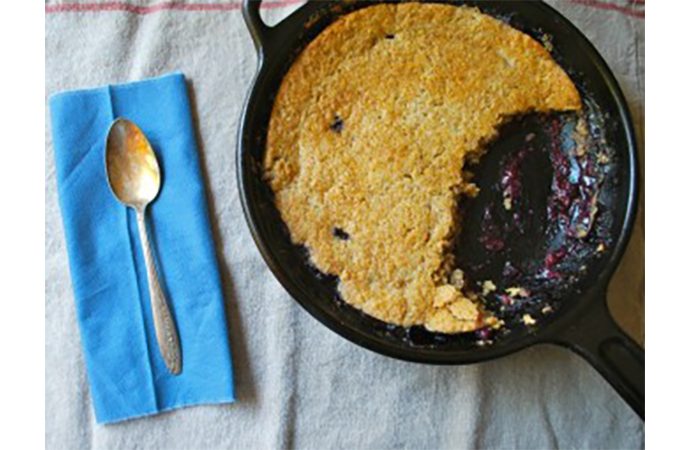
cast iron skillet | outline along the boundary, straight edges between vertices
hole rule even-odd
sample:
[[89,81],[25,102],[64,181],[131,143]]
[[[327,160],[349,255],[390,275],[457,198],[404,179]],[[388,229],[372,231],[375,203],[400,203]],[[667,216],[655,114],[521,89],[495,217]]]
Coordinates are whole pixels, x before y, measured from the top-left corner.
[[[638,188],[636,146],[629,112],[617,82],[601,57],[583,35],[559,13],[544,3],[492,1],[446,3],[470,3],[535,37],[551,36],[555,57],[579,87],[586,102],[592,106],[591,118],[601,121],[600,138],[609,149],[614,168],[602,186],[599,209],[602,224],[597,237],[606,242],[606,250],[598,254],[585,251],[581,261],[586,270],[566,283],[552,285],[545,290],[555,312],[539,318],[537,325],[527,327],[517,321],[508,321],[505,332],[493,337],[492,345],[479,345],[476,334],[445,335],[430,333],[417,327],[408,329],[387,325],[362,313],[346,304],[338,297],[335,277],[321,274],[310,265],[304,249],[291,243],[287,229],[274,205],[271,191],[262,179],[262,160],[271,108],[282,78],[295,58],[316,35],[340,16],[373,2],[310,1],[274,27],[266,26],[259,16],[260,1],[243,0],[243,15],[258,51],[258,71],[245,106],[238,137],[237,172],[242,204],[253,238],[270,269],[297,302],[327,327],[358,345],[382,354],[409,361],[437,364],[469,364],[504,356],[538,343],[561,345],[578,353],[597,369],[640,416],[644,419],[644,352],[611,318],[606,302],[607,285],[623,254],[632,230],[636,209]],[[543,260],[546,241],[544,226],[539,225],[527,231],[528,237],[507,235],[507,252],[478,255],[491,263],[507,256],[524,262]],[[487,153],[488,166],[478,168],[480,186],[489,186],[500,163],[496,160],[503,150],[494,149]],[[463,238],[480,232],[479,207],[470,205],[463,218]],[[543,201],[552,173],[544,169],[546,180],[533,184],[535,202]],[[498,280],[506,276],[494,267],[479,264],[478,272]],[[522,140],[525,131],[518,126],[498,141]],[[532,120],[527,119],[524,126],[537,131]],[[491,201],[488,197],[476,201]]]

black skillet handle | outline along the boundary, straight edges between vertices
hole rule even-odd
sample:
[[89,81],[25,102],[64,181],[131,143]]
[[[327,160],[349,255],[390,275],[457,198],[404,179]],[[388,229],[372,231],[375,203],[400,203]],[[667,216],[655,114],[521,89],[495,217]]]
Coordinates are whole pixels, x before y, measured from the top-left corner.
[[248,28],[257,51],[260,57],[263,56],[268,44],[271,32],[271,28],[264,23],[260,16],[260,11],[261,0],[242,0],[242,14]]
[[612,386],[640,417],[644,420],[644,351],[639,345],[620,329],[611,316],[605,301],[605,294],[601,293],[602,299],[597,299],[591,307],[564,330],[559,331],[558,336],[554,337],[551,341],[575,351],[587,360]]

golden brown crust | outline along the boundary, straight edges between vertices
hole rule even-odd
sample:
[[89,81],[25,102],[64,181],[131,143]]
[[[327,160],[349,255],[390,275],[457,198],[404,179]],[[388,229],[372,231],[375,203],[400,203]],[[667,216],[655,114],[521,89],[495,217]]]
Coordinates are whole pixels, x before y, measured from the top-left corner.
[[463,176],[462,167],[467,156],[481,152],[483,144],[495,137],[498,127],[505,118],[530,111],[579,110],[581,98],[572,82],[541,45],[526,35],[475,9],[437,4],[402,3],[368,7],[342,17],[320,34],[300,55],[283,80],[272,111],[264,163],[266,177],[276,195],[276,203],[295,243],[307,245],[313,262],[321,271],[339,276],[342,299],[378,319],[405,326],[424,324],[428,329],[451,333],[473,330],[488,323],[479,306],[448,280],[453,267],[447,249],[457,229],[457,195],[476,190]]

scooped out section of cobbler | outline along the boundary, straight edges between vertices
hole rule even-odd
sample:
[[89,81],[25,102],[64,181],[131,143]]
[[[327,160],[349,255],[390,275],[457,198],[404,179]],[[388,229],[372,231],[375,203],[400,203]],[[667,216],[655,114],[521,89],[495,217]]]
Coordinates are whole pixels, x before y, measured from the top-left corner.
[[464,195],[474,195],[478,188],[463,169],[466,162],[479,159],[486,144],[496,137],[499,126],[511,117],[529,112],[573,111],[581,108],[580,95],[570,79],[540,44],[525,34],[473,8],[436,4],[403,3],[371,6],[342,17],[317,36],[298,57],[282,81],[271,115],[264,166],[265,177],[275,194],[275,201],[294,243],[307,246],[312,262],[320,271],[338,276],[342,300],[376,318],[400,326],[422,325],[432,332],[457,333],[498,325],[498,320],[484,310],[478,296],[465,288],[462,272],[455,268],[450,245],[462,226],[456,208]]

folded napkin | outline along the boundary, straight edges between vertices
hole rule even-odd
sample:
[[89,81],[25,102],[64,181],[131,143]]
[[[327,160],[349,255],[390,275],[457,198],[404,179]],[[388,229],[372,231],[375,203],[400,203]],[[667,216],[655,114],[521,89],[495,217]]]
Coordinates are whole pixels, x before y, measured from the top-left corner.
[[[196,146],[185,79],[181,72],[162,77],[126,84],[55,94],[50,100],[58,189],[81,339],[97,423],[113,422],[196,404],[234,401],[233,378],[222,291]],[[182,373],[175,377],[168,372],[159,351],[154,330],[145,269],[134,212],[118,202],[108,188],[104,162],[105,141],[109,126],[116,117],[124,117],[136,122],[147,136],[158,158],[162,174],[161,192],[147,210],[150,237],[156,254],[158,271],[177,325],[182,351]]]

